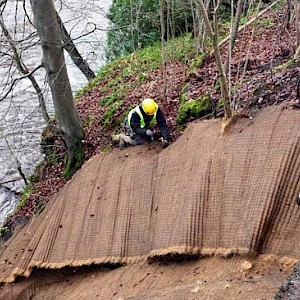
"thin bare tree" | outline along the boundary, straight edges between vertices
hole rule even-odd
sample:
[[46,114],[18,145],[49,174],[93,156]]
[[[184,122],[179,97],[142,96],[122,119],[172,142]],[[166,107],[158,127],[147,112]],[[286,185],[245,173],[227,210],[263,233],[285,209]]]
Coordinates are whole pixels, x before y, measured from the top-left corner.
[[291,20],[292,10],[292,1],[290,0],[286,0],[287,11],[286,13],[285,22],[285,26],[288,30],[289,29]]
[[[204,21],[201,15],[201,11],[199,7],[199,4],[197,0],[190,0],[190,4],[192,12],[193,20],[194,36],[196,40],[196,49],[201,52],[205,52],[205,42],[207,34],[205,30],[204,29]],[[210,0],[204,0],[204,4],[207,10],[208,9],[210,2]]]
[[163,99],[166,100],[167,78],[166,80],[167,73],[166,75],[166,66],[165,47],[165,39],[166,29],[165,18],[164,14],[165,6],[164,0],[159,0],[160,19],[161,31],[161,41],[162,53],[163,71]]
[[207,10],[202,0],[197,0],[202,15],[205,23],[207,32],[212,41],[216,63],[220,83],[225,115],[225,121],[231,120],[232,116],[231,101],[229,91],[226,74],[224,68],[221,57],[220,47],[218,41],[218,9],[220,4],[219,0],[213,2],[213,19],[212,23],[209,19]]
[[299,0],[293,0],[293,4],[294,10],[295,19],[296,37],[296,50],[294,55],[294,59],[296,59],[300,57],[300,5]]
[[[235,16],[230,30],[230,42],[229,42],[227,54],[224,66],[224,71],[228,76],[230,64],[231,59],[231,55],[235,45],[237,35],[241,17],[242,11],[244,4],[245,0],[238,0]],[[232,8],[233,6],[233,0],[231,0],[232,4]]]

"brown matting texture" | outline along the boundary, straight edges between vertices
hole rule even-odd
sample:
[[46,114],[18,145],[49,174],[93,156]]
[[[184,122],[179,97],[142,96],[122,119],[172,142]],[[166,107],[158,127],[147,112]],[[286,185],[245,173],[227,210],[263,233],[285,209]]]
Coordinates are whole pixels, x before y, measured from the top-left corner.
[[92,158],[54,198],[50,205],[4,246],[0,260],[0,277],[2,282],[12,282],[18,275],[29,276],[33,267],[46,268],[61,268],[65,266],[77,266],[106,263],[130,263],[171,254],[185,254],[229,256],[233,254],[266,253],[300,259],[300,209],[295,203],[295,197],[299,189],[300,159],[299,131],[300,111],[277,108],[263,110],[253,120],[240,117],[225,135],[220,133],[221,121],[217,120],[195,123],[190,126],[179,140],[158,154],[147,146],[118,150]]

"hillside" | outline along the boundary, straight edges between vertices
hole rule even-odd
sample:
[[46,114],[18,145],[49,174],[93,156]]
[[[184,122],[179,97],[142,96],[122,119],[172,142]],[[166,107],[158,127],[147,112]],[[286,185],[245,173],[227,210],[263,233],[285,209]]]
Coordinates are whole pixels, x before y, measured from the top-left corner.
[[[156,147],[143,146],[132,148],[127,151],[115,150],[110,153],[97,155],[87,162],[83,167],[54,198],[42,213],[38,215],[2,248],[0,271],[2,282],[13,282],[17,276],[30,276],[33,269],[57,269],[95,265],[115,267],[147,261],[153,263],[184,259],[196,260],[191,266],[205,268],[212,263],[215,268],[213,273],[202,273],[211,281],[219,268],[223,268],[224,275],[231,277],[229,269],[218,260],[214,260],[213,256],[228,258],[228,264],[233,264],[234,281],[238,279],[238,269],[246,271],[254,269],[262,276],[266,267],[268,275],[261,280],[254,281],[251,296],[267,293],[265,287],[271,280],[268,276],[274,276],[275,280],[270,286],[268,293],[274,293],[279,284],[299,259],[300,248],[299,237],[299,210],[294,200],[299,188],[300,148],[299,111],[280,106],[270,109],[265,109],[253,119],[239,118],[226,134],[220,135],[221,120],[214,120],[195,123],[187,128],[182,136],[170,147],[158,153]],[[144,299],[155,299],[156,289],[151,289]],[[241,278],[241,295],[245,296],[244,286],[249,278]],[[170,275],[168,279],[173,285],[178,277]],[[38,298],[40,290],[38,285],[34,290]],[[72,286],[72,292],[85,293]],[[280,273],[272,273],[275,264]],[[108,293],[103,286],[100,293]],[[143,296],[142,291],[138,290],[136,295]],[[205,257],[209,258],[203,262],[197,261]],[[148,267],[143,265],[143,274]],[[158,269],[165,272],[163,265]],[[14,289],[20,288],[17,282]]]
[[[173,143],[181,135],[187,123],[198,118],[207,118],[222,117],[223,112],[219,102],[221,98],[220,89],[216,81],[217,75],[213,54],[204,58],[203,53],[195,53],[194,41],[189,35],[181,39],[172,41],[168,44],[166,70],[167,79],[166,100],[163,99],[163,73],[160,46],[153,46],[116,61],[100,70],[96,79],[91,82],[78,95],[77,107],[85,129],[85,161],[99,153],[109,151],[114,148],[111,139],[111,133],[121,130],[122,123],[129,109],[145,97],[155,98],[165,114]],[[283,27],[285,15],[285,9],[271,11],[247,27],[239,33],[238,42],[234,50],[231,69],[232,79],[236,76],[233,87],[237,89],[233,100],[240,105],[239,113],[249,116],[254,115],[258,109],[278,104],[284,101],[299,107],[299,101],[297,97],[297,84],[299,76],[299,61],[293,61],[293,50],[295,46],[296,34],[295,24],[292,24],[288,31]],[[23,222],[31,218],[33,214],[41,210],[49,200],[67,181],[68,176],[64,176],[66,150],[59,136],[55,124],[51,124],[45,131],[41,143],[45,156],[44,162],[38,166],[35,173],[31,178],[31,184],[24,194],[26,202],[15,214],[7,219],[6,226],[14,229],[19,219]],[[249,60],[241,83],[241,75],[249,51]],[[255,33],[249,49],[249,42],[253,28]],[[189,105],[196,103],[196,110],[190,109]],[[225,57],[226,43],[223,48]]]
[[[86,133],[85,164],[69,181],[63,175],[65,150],[53,123],[45,131],[42,143],[53,148],[32,178],[28,200],[7,222],[8,228],[14,228],[20,219],[30,221],[20,232],[1,247],[0,267],[1,281],[14,283],[2,286],[0,293],[7,299],[39,299],[50,296],[59,299],[110,299],[202,299],[270,299],[278,290],[299,259],[299,211],[294,198],[299,189],[299,103],[297,92],[299,73],[299,61],[292,60],[296,34],[294,24],[288,31],[283,28],[284,11],[271,11],[261,19],[240,32],[232,63],[232,81],[238,89],[234,101],[241,104],[235,121],[225,134],[220,134],[222,111],[214,58],[194,51],[192,39],[188,36],[181,40],[175,40],[170,46],[175,51],[167,62],[167,82],[166,99],[163,99],[163,72],[160,59],[160,49],[156,47],[149,48],[120,59],[100,70],[97,78],[79,93],[77,105]],[[172,144],[164,151],[156,144],[122,150],[116,149],[110,139],[111,133],[120,130],[124,115],[143,97],[155,98],[165,114],[171,133]],[[238,77],[245,63],[251,32],[255,28],[248,64],[242,79]],[[204,108],[196,113],[188,107],[191,102],[201,104]],[[31,277],[19,280],[19,276]],[[176,263],[169,261],[178,260],[184,262]]]

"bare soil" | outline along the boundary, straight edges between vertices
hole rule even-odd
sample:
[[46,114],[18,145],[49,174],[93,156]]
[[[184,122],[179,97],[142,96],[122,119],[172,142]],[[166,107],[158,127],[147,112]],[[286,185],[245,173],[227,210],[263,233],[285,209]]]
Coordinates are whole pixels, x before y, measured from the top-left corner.
[[[229,259],[219,258],[204,258],[199,260],[176,262],[157,262],[152,264],[142,263],[120,267],[113,270],[100,266],[54,270],[35,270],[29,279],[22,279],[15,283],[2,287],[0,291],[1,299],[110,299],[119,300],[123,299],[148,300],[160,299],[169,300],[197,299],[206,300],[242,299],[255,300],[272,299],[283,281],[291,271],[292,266],[283,264],[270,257],[262,256],[257,258],[245,257],[234,257]],[[285,299],[297,299],[295,298],[281,298]]]

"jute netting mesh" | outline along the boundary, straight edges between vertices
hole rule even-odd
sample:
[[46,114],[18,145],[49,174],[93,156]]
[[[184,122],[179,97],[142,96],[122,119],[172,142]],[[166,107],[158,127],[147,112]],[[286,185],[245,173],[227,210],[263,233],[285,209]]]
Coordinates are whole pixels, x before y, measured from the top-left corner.
[[91,159],[55,197],[42,213],[34,217],[32,221],[2,247],[0,270],[1,282],[12,282],[18,276],[29,276],[33,267],[58,269],[67,266],[77,266],[106,263],[135,263],[158,258],[171,254],[216,255],[224,256],[261,253],[296,259],[300,258],[300,210],[295,203],[295,197],[300,188],[299,176],[300,172],[300,111],[277,107],[261,111],[254,119],[238,118],[225,134],[220,133],[221,119],[191,124],[180,139],[159,153],[146,145],[99,155]]

